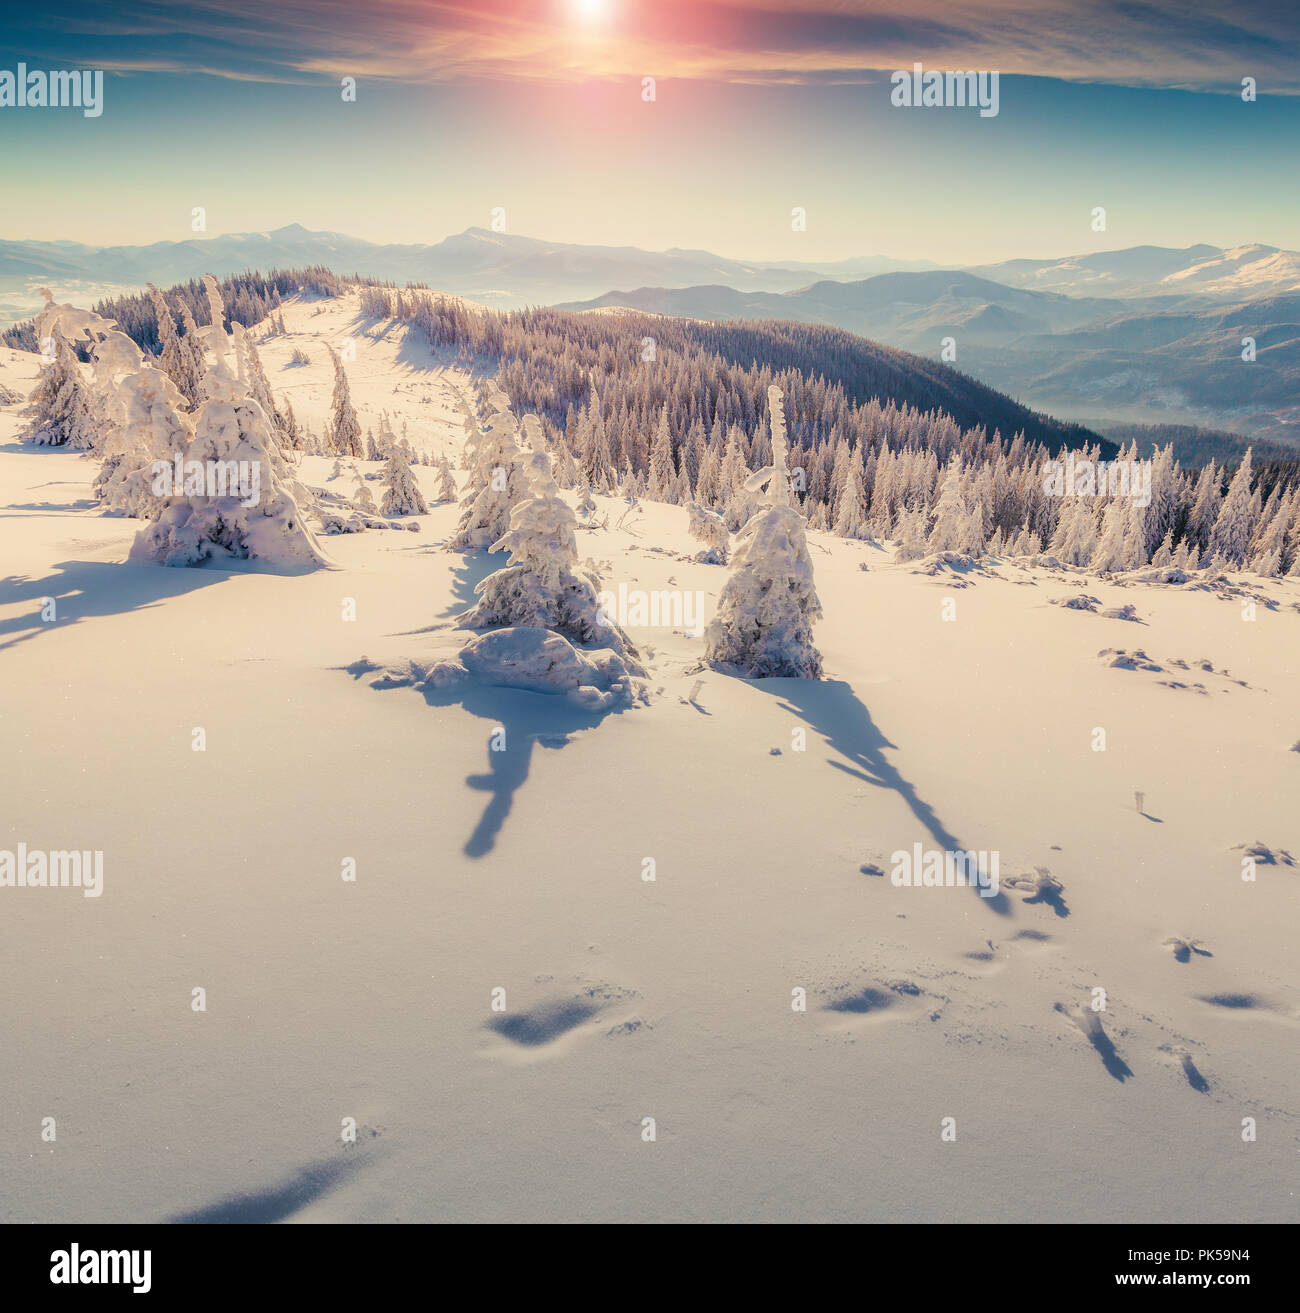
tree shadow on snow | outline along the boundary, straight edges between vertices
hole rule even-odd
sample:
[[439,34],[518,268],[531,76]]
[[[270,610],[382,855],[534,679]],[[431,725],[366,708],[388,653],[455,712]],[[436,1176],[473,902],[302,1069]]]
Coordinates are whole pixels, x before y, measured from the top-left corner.
[[[784,699],[780,706],[803,720],[852,766],[828,758],[829,766],[878,787],[893,789],[907,804],[913,814],[940,848],[951,853],[968,849],[946,827],[929,804],[918,796],[915,788],[884,755],[887,750],[898,750],[876,727],[866,706],[857,698],[850,685],[842,681],[768,678],[744,681],[756,689]],[[970,890],[997,915],[1010,916],[1011,904],[1003,892],[986,899],[973,884]]]
[[97,509],[101,505],[95,498],[83,498],[68,502],[31,502],[10,504],[1,518],[16,518],[8,513],[13,512],[67,513]]
[[466,553],[452,572],[452,601],[444,611],[439,613],[440,620],[453,618],[475,604],[477,585],[485,578],[504,566],[505,560],[504,553],[489,553],[485,549]]
[[283,1221],[332,1190],[356,1164],[347,1160],[326,1160],[304,1168],[293,1176],[268,1189],[233,1195],[209,1205],[166,1219],[171,1224],[271,1224]]
[[491,852],[512,809],[515,795],[528,779],[535,747],[558,749],[568,746],[572,734],[596,728],[607,713],[589,712],[574,706],[560,695],[496,686],[475,686],[465,690],[421,690],[430,706],[460,705],[472,715],[490,723],[486,747],[486,771],[465,777],[467,788],[488,794],[483,813],[462,850],[469,858],[480,858]]
[[[37,579],[25,576],[10,576],[0,581],[0,604],[30,603],[30,612],[0,620],[0,650],[61,627],[90,618],[122,614],[155,606],[168,599],[227,579],[241,571],[209,566],[195,569],[99,562],[70,561],[55,564],[56,573]],[[55,618],[52,622],[41,619],[47,597],[55,600]]]

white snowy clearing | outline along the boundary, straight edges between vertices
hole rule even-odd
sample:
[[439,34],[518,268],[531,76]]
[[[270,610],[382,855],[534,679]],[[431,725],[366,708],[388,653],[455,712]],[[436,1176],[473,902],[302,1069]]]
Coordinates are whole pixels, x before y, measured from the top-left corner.
[[[1294,964],[1300,845],[1300,580],[1232,576],[1257,609],[1230,588],[1122,583],[999,560],[962,572],[811,530],[824,680],[742,680],[699,665],[705,640],[684,626],[624,624],[647,672],[648,701],[604,714],[552,695],[473,683],[426,695],[369,673],[453,651],[473,634],[445,629],[503,557],[446,551],[460,508],[435,502],[437,468],[413,468],[430,508],[419,530],[321,537],[334,568],[303,574],[125,564],[141,521],[105,516],[91,494],[97,459],[17,444],[19,406],[0,407],[0,849],[103,850],[103,890],[0,888],[3,1221],[215,1220],[1295,1221],[1300,1119],[1300,993]],[[326,344],[358,333],[348,377],[363,427],[406,422],[412,447],[461,461],[461,402],[474,380],[400,330],[369,337],[354,297],[285,305],[289,334],[257,342],[271,387],[319,434],[334,380]],[[579,529],[576,548],[608,589],[703,593],[706,624],[729,569],[699,563],[686,508],[645,502],[617,528]],[[895,886],[893,854],[916,846],[999,853],[1002,891]],[[30,392],[38,358],[0,347],[0,384]],[[357,480],[310,455],[298,477],[352,497]],[[627,505],[597,496],[613,527]],[[1101,614],[1131,604],[1137,621]]]

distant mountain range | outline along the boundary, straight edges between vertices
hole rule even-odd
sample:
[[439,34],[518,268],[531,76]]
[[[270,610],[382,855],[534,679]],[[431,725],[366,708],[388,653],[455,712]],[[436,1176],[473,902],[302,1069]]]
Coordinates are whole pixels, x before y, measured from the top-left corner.
[[358,273],[400,283],[417,282],[506,308],[596,296],[614,286],[716,282],[748,290],[785,290],[800,287],[819,277],[854,279],[893,270],[916,270],[936,267],[926,262],[864,257],[829,263],[768,263],[730,260],[706,251],[675,249],[656,253],[633,247],[588,246],[551,242],[474,227],[434,244],[377,244],[339,233],[310,231],[295,223],[268,233],[247,233],[137,246],[95,247],[67,241],[0,241],[0,311],[9,308],[8,321],[26,316],[40,304],[34,288],[47,279],[69,288],[84,285],[126,290],[150,281],[163,285],[189,280],[206,272],[223,276],[247,270],[323,265],[340,274]]
[[1300,292],[1300,254],[1256,243],[1228,249],[1199,244],[1185,249],[1144,246],[1051,260],[1014,260],[968,270],[998,283],[1037,291],[1108,297],[1198,296],[1232,300]]
[[[0,325],[27,317],[39,306],[38,286],[50,282],[61,299],[89,302],[155,282],[164,286],[200,276],[315,265],[453,292],[501,308],[548,304],[579,310],[618,307],[713,321],[776,319],[835,326],[891,346],[938,358],[944,338],[954,338],[957,368],[1037,408],[1088,422],[1107,417],[1137,423],[1207,424],[1295,443],[1300,427],[1300,254],[1258,244],[1225,249],[1201,244],[1182,249],[1147,246],[1046,260],[1019,259],[962,270],[877,256],[825,263],[736,261],[706,251],[565,244],[474,228],[432,244],[379,244],[295,224],[272,231],[131,246],[98,247],[63,241],[0,241]],[[1257,360],[1242,362],[1242,337],[1256,339]]]
[[[641,288],[566,305],[575,310],[617,307],[706,320],[782,319],[835,325],[882,343],[933,357],[942,355],[947,338],[956,367],[1038,409],[1090,423],[1113,417],[1128,422],[1210,425],[1292,444],[1300,440],[1300,290],[1277,292],[1274,284],[1300,281],[1280,275],[1293,253],[1275,252],[1249,261],[1226,251],[1176,262],[1151,255],[1154,248],[1141,248],[1141,257],[1130,261],[1089,257],[1057,262],[1014,262],[1020,280],[1059,285],[1135,289],[1128,297],[1083,295],[1013,286],[963,271],[894,272],[854,282],[822,281],[785,293],[740,292],[727,287]],[[1183,292],[1153,295],[1146,288],[1181,285]],[[1254,340],[1255,360],[1243,360],[1246,338]]]

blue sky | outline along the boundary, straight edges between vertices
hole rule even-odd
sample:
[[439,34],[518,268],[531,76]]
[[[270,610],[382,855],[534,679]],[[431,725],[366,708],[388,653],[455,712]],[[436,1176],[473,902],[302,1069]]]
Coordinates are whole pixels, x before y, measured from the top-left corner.
[[[382,241],[434,241],[506,210],[508,230],[561,241],[708,248],[738,258],[823,260],[876,252],[957,264],[1145,244],[1300,245],[1300,27],[1295,5],[987,1],[787,0],[766,5],[578,0],[469,5],[238,0],[211,4],[103,4],[89,10],[7,15],[0,67],[105,68],[105,113],[89,120],[72,110],[0,109],[0,159],[8,185],[0,199],[0,236],[108,243],[189,239],[192,207],[207,209],[209,233],[267,230],[293,221]],[[897,109],[889,103],[889,71],[920,61],[928,68],[999,70],[1000,114],[991,119],[967,109]],[[358,78],[356,102],[341,99],[341,77]],[[1241,101],[1244,76],[1258,79],[1258,101]],[[1107,231],[1091,230],[1092,207],[1106,207]],[[807,231],[791,230],[792,207],[807,210]],[[657,78],[655,101],[642,99],[642,77]]]

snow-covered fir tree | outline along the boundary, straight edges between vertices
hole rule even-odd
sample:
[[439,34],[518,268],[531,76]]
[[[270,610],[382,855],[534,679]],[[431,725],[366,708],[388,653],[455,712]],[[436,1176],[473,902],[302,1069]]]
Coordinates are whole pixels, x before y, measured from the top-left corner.
[[[469,628],[512,626],[550,629],[577,643],[609,647],[630,661],[637,654],[624,632],[600,611],[598,579],[579,566],[575,532],[577,516],[563,498],[553,476],[539,420],[530,413],[522,423],[532,451],[518,457],[518,467],[528,483],[529,494],[513,506],[507,531],[491,545],[492,552],[508,552],[507,565],[480,582],[476,589],[480,601],[457,620]],[[644,674],[638,664],[633,673]]]
[[961,458],[954,454],[945,475],[928,542],[930,552],[950,551],[955,553],[964,551],[969,539],[969,524],[964,499],[964,480]]
[[511,412],[509,398],[495,389],[486,400],[492,416],[472,440],[470,473],[461,502],[462,511],[458,527],[450,545],[453,550],[470,550],[489,547],[509,530],[512,507],[528,493],[527,483],[520,465],[521,454],[516,439],[518,423]]
[[441,455],[436,460],[437,479],[437,487],[435,493],[435,501],[439,503],[454,501],[458,498],[458,490],[452,465],[445,455]]
[[677,490],[677,473],[674,465],[672,441],[668,421],[668,408],[666,404],[660,410],[659,419],[649,456],[649,474],[646,494],[652,501],[675,503]]
[[209,364],[203,380],[205,399],[193,418],[195,432],[182,461],[183,486],[160,500],[154,522],[140,531],[131,550],[131,560],[156,562],[170,566],[195,566],[213,558],[258,558],[281,566],[304,567],[325,564],[325,558],[307,525],[298,499],[310,496],[296,483],[278,448],[270,418],[244,387],[230,366],[231,340],[224,328],[221,296],[215,278],[206,274],[203,280],[212,322],[204,332]]
[[727,565],[730,536],[723,518],[715,512],[693,501],[687,504],[689,532],[693,538],[704,544],[704,550],[695,558],[704,563],[722,565]]
[[583,485],[597,492],[609,493],[613,491],[616,483],[615,471],[599,395],[593,378],[588,406],[579,428],[579,451],[578,476]]
[[863,471],[861,461],[851,456],[848,465],[846,478],[840,493],[833,523],[834,533],[852,539],[862,539],[870,537],[867,514],[866,496],[863,484]]
[[327,438],[336,454],[360,458],[364,455],[361,426],[351,399],[349,384],[343,362],[332,347],[327,346],[335,371],[335,381],[331,407],[331,414],[327,429]]
[[928,553],[926,530],[926,513],[919,509],[904,509],[900,514],[895,528],[896,544],[895,559],[901,563],[922,558]]
[[159,368],[144,366],[139,372],[126,376],[121,385],[126,401],[125,422],[110,441],[111,450],[107,450],[92,489],[110,512],[145,519],[153,518],[165,507],[173,483],[176,457],[184,459],[194,438],[193,418],[185,409],[185,399],[169,375]]
[[719,596],[717,613],[705,632],[706,659],[725,663],[752,677],[784,676],[815,679],[821,678],[822,659],[812,640],[812,625],[822,614],[814,583],[812,562],[807,549],[804,518],[792,507],[787,466],[787,442],[781,389],[773,384],[768,393],[771,422],[772,465],[756,473],[749,482],[754,493],[761,489],[764,506],[743,527],[733,555],[732,570]]
[[1241,569],[1245,564],[1256,508],[1254,504],[1256,495],[1252,491],[1252,451],[1248,449],[1232,479],[1211,533],[1208,550],[1213,560],[1233,569]]
[[159,364],[180,391],[186,409],[192,409],[201,401],[200,388],[201,373],[194,354],[181,336],[172,312],[161,292],[150,282],[148,292],[154,309],[160,346]]
[[386,516],[399,516],[428,513],[428,508],[411,468],[406,454],[401,447],[395,444],[384,471],[385,489],[381,505],[381,513]]
[[57,329],[52,329],[46,339],[52,349],[52,357],[41,371],[26,408],[22,413],[28,422],[21,436],[23,440],[40,445],[59,446],[74,450],[93,450],[101,440],[102,422],[97,414],[98,407],[90,385],[83,375],[73,348]]

